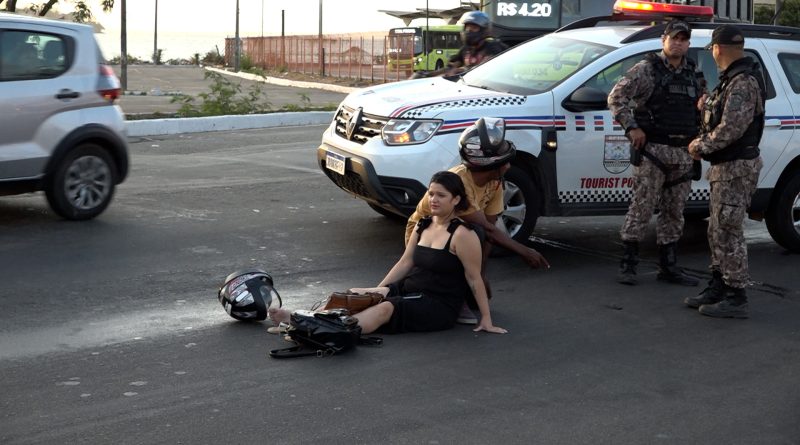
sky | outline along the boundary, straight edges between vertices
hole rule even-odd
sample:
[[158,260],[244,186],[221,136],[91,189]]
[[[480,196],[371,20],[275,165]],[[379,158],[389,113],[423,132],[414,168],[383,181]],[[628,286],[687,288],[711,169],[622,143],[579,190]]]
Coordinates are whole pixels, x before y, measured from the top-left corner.
[[[196,53],[202,54],[215,49],[224,52],[225,38],[234,36],[236,27],[236,0],[158,0],[158,48],[164,50],[164,60],[175,58],[189,58]],[[263,6],[263,35],[281,35],[281,9],[285,11],[285,35],[317,35],[319,27],[319,0],[239,0],[240,37],[254,37],[262,34],[262,2]],[[402,20],[377,11],[382,10],[413,11],[426,6],[426,0],[322,0],[323,10],[323,34],[386,32],[391,28],[405,26]],[[127,0],[128,53],[138,58],[149,59],[153,53],[154,39],[155,0]],[[106,29],[96,37],[104,54],[109,60],[121,54],[120,35],[121,12],[119,0],[111,13],[103,13],[99,0],[85,0],[91,6],[95,19]],[[462,0],[427,0],[430,9],[448,9],[460,6]],[[71,0],[59,0],[58,9],[61,13],[71,12]],[[18,2],[18,8],[26,7],[31,3],[40,4],[43,0],[27,1]],[[411,25],[424,25],[425,19],[418,19]],[[441,20],[431,19],[430,25],[443,24]]]
[[[279,35],[281,27],[281,9],[285,10],[285,34],[317,34],[319,25],[319,0],[239,0],[240,18],[240,35],[256,36],[261,34],[263,5],[263,27],[265,35]],[[393,27],[404,26],[401,20],[376,11],[383,10],[411,10],[426,7],[426,0],[323,0],[323,33],[338,33],[384,31]],[[183,32],[215,32],[235,34],[235,17],[236,0],[158,0],[158,31]],[[156,0],[127,0],[127,26],[130,31],[153,31]],[[117,5],[111,14],[105,14],[99,6],[93,6],[94,17],[111,32],[118,32],[120,27],[120,0],[116,0]],[[435,9],[445,9],[458,7],[461,0],[427,0],[428,7]],[[70,11],[69,0],[61,0],[59,9],[63,12]],[[97,0],[87,0],[90,5],[99,5]]]

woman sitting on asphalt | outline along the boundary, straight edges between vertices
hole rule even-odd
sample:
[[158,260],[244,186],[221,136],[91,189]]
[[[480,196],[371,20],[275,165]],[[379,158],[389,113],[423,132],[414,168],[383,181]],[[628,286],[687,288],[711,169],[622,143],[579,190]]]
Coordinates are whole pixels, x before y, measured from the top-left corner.
[[[457,174],[447,171],[442,171],[433,175],[428,191],[432,216],[420,220],[402,256],[376,288],[353,288],[352,293],[378,292],[387,297],[385,301],[354,315],[365,334],[374,332],[391,333],[434,331],[449,329],[455,325],[460,310],[470,292],[474,296],[481,314],[481,321],[473,331],[485,331],[493,333],[507,333],[505,329],[493,325],[486,291],[481,275],[481,245],[478,235],[467,225],[455,216],[457,211],[463,210],[469,205],[463,182]],[[291,311],[279,308],[269,308],[269,318],[276,323],[289,323]]]

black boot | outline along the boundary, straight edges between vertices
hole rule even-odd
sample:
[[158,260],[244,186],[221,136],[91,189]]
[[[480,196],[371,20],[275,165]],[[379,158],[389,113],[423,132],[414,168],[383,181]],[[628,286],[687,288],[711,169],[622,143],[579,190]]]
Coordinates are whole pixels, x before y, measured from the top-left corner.
[[749,305],[748,307],[746,292],[744,288],[733,288],[725,284],[723,288],[724,299],[714,304],[704,304],[699,307],[699,312],[704,315],[720,318],[730,318],[745,319],[749,317]]
[[619,283],[630,285],[634,285],[637,283],[636,274],[636,267],[639,261],[638,256],[638,242],[634,241],[624,241],[624,250],[617,279]]
[[660,259],[659,272],[656,279],[674,284],[678,284],[686,286],[698,286],[699,280],[683,272],[682,269],[676,266],[677,260],[676,249],[677,243],[673,242],[668,244],[660,245],[659,248]]
[[708,285],[699,295],[688,297],[683,301],[686,305],[692,308],[698,308],[702,305],[714,304],[723,300],[723,284],[722,273],[716,270],[712,270],[712,278],[708,281]]

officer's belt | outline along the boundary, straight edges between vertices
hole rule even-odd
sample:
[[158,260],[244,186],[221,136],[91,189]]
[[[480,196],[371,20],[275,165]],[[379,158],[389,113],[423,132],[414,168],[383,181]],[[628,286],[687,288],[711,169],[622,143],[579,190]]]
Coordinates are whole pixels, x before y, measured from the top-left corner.
[[757,158],[760,154],[760,150],[758,146],[729,146],[724,149],[703,155],[703,159],[707,160],[711,165],[715,165],[736,160],[749,160]]
[[[679,177],[673,180],[664,182],[663,187],[665,189],[669,188],[687,181],[698,180],[701,178],[701,166],[699,161],[693,161],[692,169],[691,169]],[[640,150],[641,154],[652,162],[660,170],[664,173],[665,177],[668,177],[670,171],[666,165],[654,155],[646,150],[644,146]]]
[[652,134],[651,132],[647,132],[646,134],[648,142],[661,144],[668,145],[674,147],[683,147],[688,146],[690,142],[694,139],[694,136],[676,136],[661,134]]

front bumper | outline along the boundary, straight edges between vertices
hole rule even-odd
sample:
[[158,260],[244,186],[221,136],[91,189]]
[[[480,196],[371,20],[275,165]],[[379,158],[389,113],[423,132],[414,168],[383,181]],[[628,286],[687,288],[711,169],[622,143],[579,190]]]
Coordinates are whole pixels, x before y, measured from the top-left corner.
[[[317,150],[318,166],[338,187],[356,197],[364,200],[373,205],[378,206],[405,217],[410,216],[414,211],[417,204],[427,190],[425,186],[418,181],[412,179],[382,176],[377,175],[371,162],[367,159],[338,149],[324,142]],[[326,158],[329,151],[345,157],[345,174],[343,175],[331,170],[326,167]]]

